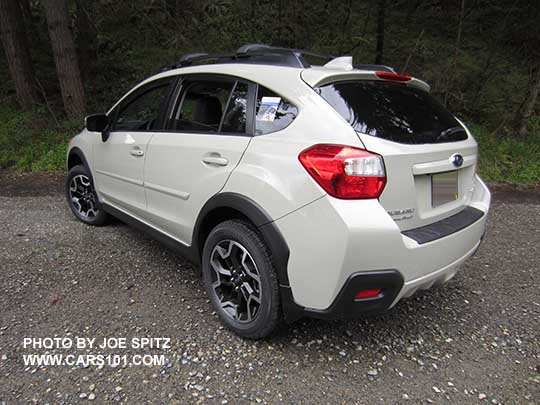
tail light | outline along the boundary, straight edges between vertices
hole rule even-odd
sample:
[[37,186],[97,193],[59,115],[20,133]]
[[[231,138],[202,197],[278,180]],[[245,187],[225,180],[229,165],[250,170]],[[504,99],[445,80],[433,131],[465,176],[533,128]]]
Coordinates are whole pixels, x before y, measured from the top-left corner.
[[299,158],[300,162],[317,183],[331,196],[342,199],[367,199],[379,197],[386,183],[386,176],[382,157],[378,155],[365,150],[348,146],[328,144],[318,144],[307,149],[300,153]]
[[394,81],[400,82],[404,82],[412,80],[412,77],[410,76],[398,74],[397,73],[385,72],[377,71],[379,72],[375,72],[376,76],[380,78],[380,79]]

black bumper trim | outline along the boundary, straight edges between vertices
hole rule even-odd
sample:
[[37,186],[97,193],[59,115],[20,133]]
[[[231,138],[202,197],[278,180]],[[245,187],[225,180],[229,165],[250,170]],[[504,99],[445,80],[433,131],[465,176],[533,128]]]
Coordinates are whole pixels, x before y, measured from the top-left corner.
[[[289,323],[305,316],[322,319],[347,319],[384,312],[390,307],[403,287],[404,281],[403,276],[396,270],[379,270],[381,271],[358,272],[351,275],[347,280],[331,305],[326,309],[322,310],[302,307],[295,303],[289,288],[289,298],[283,303],[285,312],[287,313],[286,319]],[[367,300],[355,300],[355,296],[359,291],[380,288],[383,290],[379,297]]]
[[402,232],[402,234],[415,240],[418,244],[422,244],[436,240],[445,237],[461,230],[471,225],[484,216],[484,212],[471,206],[468,206],[458,213],[442,220],[428,225]]

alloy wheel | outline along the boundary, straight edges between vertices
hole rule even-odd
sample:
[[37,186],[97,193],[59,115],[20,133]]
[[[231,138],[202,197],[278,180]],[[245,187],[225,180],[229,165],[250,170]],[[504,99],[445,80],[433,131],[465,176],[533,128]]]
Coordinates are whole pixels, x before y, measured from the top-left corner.
[[69,189],[69,196],[73,206],[82,217],[86,219],[93,219],[98,213],[95,197],[89,177],[85,175],[79,174],[71,178]]
[[261,282],[257,267],[253,259],[245,247],[233,240],[223,240],[216,244],[211,254],[210,259],[212,288],[211,292],[215,295],[222,310],[227,316],[240,323],[249,323],[255,319],[259,313],[261,304]]

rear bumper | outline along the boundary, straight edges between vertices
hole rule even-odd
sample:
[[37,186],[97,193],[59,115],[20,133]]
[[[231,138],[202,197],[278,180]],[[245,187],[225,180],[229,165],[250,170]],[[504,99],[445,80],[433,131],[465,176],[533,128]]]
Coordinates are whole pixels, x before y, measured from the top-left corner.
[[[340,319],[355,318],[361,314],[365,315],[383,312],[392,306],[401,290],[404,284],[403,276],[396,270],[382,270],[384,271],[365,272],[353,273],[347,280],[339,293],[330,307],[324,310],[308,309],[304,309],[304,314],[308,316],[323,319]],[[361,290],[367,290],[374,288],[383,290],[377,297],[364,299],[355,299],[355,294]]]
[[390,306],[391,307],[395,305],[401,298],[409,297],[419,290],[424,290],[432,288],[430,287],[441,285],[445,283],[455,276],[460,267],[467,259],[473,255],[481,244],[481,240],[479,240],[475,246],[466,254],[455,261],[444,267],[413,280],[408,281],[403,284],[402,288]]
[[471,206],[466,206],[463,210],[449,217],[437,222],[428,225],[402,232],[402,234],[414,240],[419,244],[422,244],[438,240],[468,227],[484,216],[484,212]]
[[[346,282],[330,307],[323,310],[302,307],[295,302],[287,287],[282,295],[287,302],[283,303],[287,321],[291,322],[305,316],[320,319],[349,319],[382,313],[390,309],[403,298],[409,297],[418,291],[441,285],[453,278],[464,261],[473,255],[481,244],[481,239],[468,254],[443,268],[414,280],[405,282],[401,273],[396,270],[388,270],[368,272],[360,272],[352,274]],[[354,295],[359,291],[373,288],[382,288],[382,293],[374,299],[356,300]]]
[[[402,298],[412,295],[415,291],[446,282],[455,275],[462,263],[476,251],[483,236],[490,202],[490,194],[484,183],[477,177],[474,190],[468,205],[482,214],[466,227],[458,227],[439,238],[421,243],[401,232],[393,220],[376,200],[350,201],[324,197],[275,222],[286,240],[291,252],[288,265],[290,303],[284,303],[284,309],[295,307],[295,319],[302,314],[323,318],[345,317],[368,312],[378,312],[392,307]],[[387,275],[388,269],[393,269],[402,279],[402,283],[393,283],[392,291],[379,303],[360,303],[350,301],[357,289],[365,289],[375,275]]]

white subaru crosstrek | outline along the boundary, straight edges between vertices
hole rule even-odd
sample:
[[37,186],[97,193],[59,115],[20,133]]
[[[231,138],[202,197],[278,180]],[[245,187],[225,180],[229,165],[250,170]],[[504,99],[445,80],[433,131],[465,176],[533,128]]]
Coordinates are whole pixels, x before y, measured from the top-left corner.
[[140,83],[117,102],[108,113],[88,116],[85,129],[71,140],[68,150],[67,200],[75,216],[89,225],[104,225],[109,214],[142,229],[200,266],[209,297],[223,323],[242,337],[259,338],[269,335],[282,320],[290,322],[305,316],[324,318],[352,317],[386,310],[416,291],[444,283],[454,276],[461,264],[477,250],[483,236],[491,194],[476,173],[477,144],[465,126],[429,94],[430,87],[421,80],[398,74],[386,66],[353,65],[350,57],[338,57],[321,66],[310,65],[308,59],[318,55],[303,51],[248,44],[234,53],[219,55],[195,54],[184,56],[178,65]]

